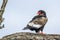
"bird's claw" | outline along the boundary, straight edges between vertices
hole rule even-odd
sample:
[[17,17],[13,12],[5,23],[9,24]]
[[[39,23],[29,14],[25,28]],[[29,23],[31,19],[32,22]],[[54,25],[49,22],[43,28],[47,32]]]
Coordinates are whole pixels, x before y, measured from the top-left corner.
[[38,34],[46,34],[43,32],[38,32]]

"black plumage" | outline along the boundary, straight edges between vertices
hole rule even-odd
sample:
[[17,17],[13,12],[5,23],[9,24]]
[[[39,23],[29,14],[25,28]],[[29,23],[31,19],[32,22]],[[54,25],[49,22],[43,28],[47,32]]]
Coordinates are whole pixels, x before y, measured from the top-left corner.
[[41,32],[39,31],[43,32],[44,27],[47,22],[48,19],[46,15],[46,12],[42,10],[40,10],[36,13],[39,15],[34,16],[31,21],[30,21],[24,29],[25,31],[25,29],[29,29],[33,31],[34,29],[36,33]]

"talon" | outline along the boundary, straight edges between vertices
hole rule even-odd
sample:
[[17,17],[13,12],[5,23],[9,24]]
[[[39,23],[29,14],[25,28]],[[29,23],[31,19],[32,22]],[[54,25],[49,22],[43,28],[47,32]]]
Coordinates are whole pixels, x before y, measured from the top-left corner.
[[42,31],[40,34],[44,34]]
[[43,32],[38,32],[38,34],[46,34]]

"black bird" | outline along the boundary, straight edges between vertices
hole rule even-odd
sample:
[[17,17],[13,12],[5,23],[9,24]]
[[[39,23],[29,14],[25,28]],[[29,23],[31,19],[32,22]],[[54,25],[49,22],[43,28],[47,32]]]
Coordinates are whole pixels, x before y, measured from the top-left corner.
[[28,29],[32,30],[31,31],[35,30],[36,33],[42,33],[43,35],[43,30],[46,23],[47,23],[48,19],[46,15],[46,12],[44,10],[40,10],[36,13],[39,15],[34,16],[30,22],[29,22],[25,28],[23,28],[23,30]]

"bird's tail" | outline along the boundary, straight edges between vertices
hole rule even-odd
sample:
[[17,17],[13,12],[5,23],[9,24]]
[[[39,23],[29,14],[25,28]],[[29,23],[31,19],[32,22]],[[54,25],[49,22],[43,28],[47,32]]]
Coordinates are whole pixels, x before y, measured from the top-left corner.
[[24,27],[23,30],[29,29],[28,28],[28,27]]

